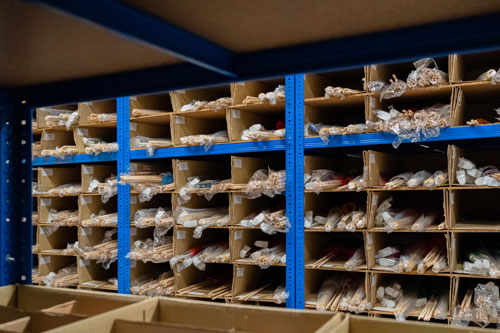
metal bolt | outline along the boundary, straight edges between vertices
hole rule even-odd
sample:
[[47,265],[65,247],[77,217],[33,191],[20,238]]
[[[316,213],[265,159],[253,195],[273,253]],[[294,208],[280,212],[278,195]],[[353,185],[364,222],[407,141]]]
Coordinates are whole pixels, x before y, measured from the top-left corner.
[[7,254],[5,259],[7,263],[8,262],[14,262],[15,260],[15,258],[10,256],[11,255]]

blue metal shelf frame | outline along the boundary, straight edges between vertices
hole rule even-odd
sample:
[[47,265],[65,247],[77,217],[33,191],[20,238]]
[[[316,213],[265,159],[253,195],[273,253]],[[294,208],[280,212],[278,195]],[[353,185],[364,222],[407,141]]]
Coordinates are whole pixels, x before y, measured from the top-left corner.
[[[130,294],[130,261],[126,256],[130,251],[130,185],[126,184],[118,184],[118,277],[118,292],[124,294]],[[117,164],[118,180],[122,173],[130,173],[130,167],[130,101],[129,97],[117,98],[117,113],[118,117],[117,128],[117,141],[119,146],[119,150],[117,154]]]

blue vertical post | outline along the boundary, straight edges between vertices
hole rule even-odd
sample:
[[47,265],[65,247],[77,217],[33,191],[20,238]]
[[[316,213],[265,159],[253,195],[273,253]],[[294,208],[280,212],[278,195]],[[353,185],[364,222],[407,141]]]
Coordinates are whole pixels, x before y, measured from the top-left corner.
[[[119,184],[118,187],[118,292],[124,294],[130,294],[130,260],[125,257],[130,252],[130,185],[125,185]],[[119,150],[117,154],[117,166],[118,180],[121,173],[130,173],[130,113],[129,108],[130,102],[129,97],[117,98],[117,141],[119,146]]]
[[300,309],[304,309],[305,297],[304,286],[305,282],[304,273],[304,74],[299,74],[294,76],[295,80],[295,120],[294,125],[295,133],[295,172],[294,176],[295,182],[294,186],[295,206],[295,223],[293,224],[295,236],[295,281],[296,287],[295,304],[295,308]]
[[295,250],[295,223],[296,219],[295,200],[295,170],[296,166],[295,161],[295,80],[293,75],[286,76],[286,105],[285,112],[286,134],[285,144],[286,166],[286,214],[292,226],[286,235],[286,288],[289,294],[286,305],[289,308],[295,308],[296,281],[295,280],[296,265]]
[[21,104],[13,105],[7,96],[1,95],[0,100],[0,171],[1,175],[0,180],[0,285],[16,283],[31,283],[32,260],[31,249],[32,242],[31,211],[32,202],[31,195],[31,120],[30,109]]

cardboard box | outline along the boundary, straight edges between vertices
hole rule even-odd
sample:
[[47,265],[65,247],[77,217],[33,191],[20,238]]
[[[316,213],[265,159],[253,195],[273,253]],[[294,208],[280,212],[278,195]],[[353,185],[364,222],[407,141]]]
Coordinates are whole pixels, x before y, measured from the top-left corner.
[[99,264],[94,260],[88,260],[81,258],[78,261],[79,287],[87,289],[96,290],[117,291],[117,286],[109,280],[112,279],[116,279],[118,275],[117,272],[117,260],[110,265],[109,269],[105,269],[99,262]]
[[194,100],[199,101],[206,101],[208,102],[217,100],[219,98],[226,97],[230,97],[230,87],[227,85],[222,85],[224,86],[202,88],[202,89],[179,90],[170,92],[170,98],[172,103],[173,111],[176,112],[181,112],[181,108],[185,105],[190,103]]
[[312,175],[314,170],[323,169],[331,170],[340,175],[357,177],[363,174],[364,166],[367,166],[365,153],[358,152],[351,154],[344,152],[337,155],[326,155],[321,156],[317,155],[304,155],[304,174]]
[[[286,285],[286,267],[272,266],[266,269],[262,269],[256,265],[239,265],[234,265],[233,292],[233,302],[238,303],[255,304],[254,301],[264,305],[269,304],[275,304],[274,296],[274,292],[279,283],[284,286]],[[241,300],[239,296],[242,296],[248,293],[264,286],[268,281],[271,285],[251,297],[246,301]]]
[[50,223],[48,221],[49,212],[53,209],[57,211],[68,210],[78,210],[78,197],[74,196],[70,197],[62,197],[55,196],[51,197],[39,197],[37,206],[38,218],[38,224]]
[[[499,51],[491,51],[493,52],[488,52],[468,54],[457,54],[451,55],[455,66],[450,76],[450,81],[454,83],[469,82],[476,81],[480,75],[491,69],[497,70],[499,66],[498,60],[500,53]],[[488,81],[483,81],[482,84],[492,84]]]
[[[340,232],[329,233],[323,232],[306,232],[304,235],[304,260],[306,268],[315,268],[311,265],[326,255],[337,247],[341,247],[347,249],[351,249],[354,251],[361,247],[364,249],[364,241],[362,232],[356,232],[352,233]],[[344,264],[351,256],[344,254],[338,254],[322,265],[319,269],[326,270],[345,270]],[[359,266],[359,270],[363,270],[366,269],[366,264]]]
[[[97,333],[106,332],[127,332],[139,329],[148,332],[258,332],[264,333],[285,331],[314,332],[335,315],[331,313],[322,313],[313,311],[282,309],[276,308],[222,304],[189,300],[165,298],[156,298],[139,303],[92,318],[73,325],[62,328],[52,332],[61,332],[65,329],[72,332],[82,332],[87,329]],[[139,326],[140,322],[145,326]]]
[[284,203],[285,199],[281,196],[275,196],[274,198],[270,198],[266,196],[262,196],[258,198],[254,199],[249,199],[245,197],[242,193],[230,193],[230,224],[234,226],[240,225],[241,220],[245,219],[247,217],[252,213],[262,211],[266,209],[272,209]]
[[[444,276],[427,276],[425,280],[417,275],[384,274],[376,273],[372,273],[370,276],[370,299],[372,306],[372,311],[375,311],[380,314],[386,314],[393,315],[392,311],[389,311],[378,302],[376,298],[377,290],[379,286],[391,286],[394,282],[398,282],[401,285],[404,295],[409,295],[412,291],[416,291],[418,295],[422,295],[417,292],[428,290],[439,290],[444,297],[448,297],[448,314],[449,316],[452,302],[450,290],[452,290],[452,281],[450,277]],[[419,307],[412,311],[408,317],[413,318],[418,317],[423,307]]]
[[[348,276],[353,279],[358,279],[364,282],[365,286],[365,292],[368,298],[369,294],[369,283],[368,274],[357,272],[345,272],[333,271],[314,269],[305,269],[305,282],[304,286],[305,300],[305,309],[316,309],[316,306],[318,298],[318,294],[324,281],[330,278],[338,279],[340,281]],[[325,313],[324,311],[319,313]],[[334,313],[329,311],[327,312]]]
[[80,168],[72,166],[70,167],[38,167],[38,186],[40,192],[47,192],[52,189],[61,185],[73,183],[81,183],[80,174]]
[[499,114],[494,110],[500,107],[500,88],[498,85],[486,84],[472,84],[454,88],[454,108],[455,112],[453,113],[452,126],[462,126],[467,125],[467,122],[473,119],[483,119],[492,123],[498,122],[497,118]]
[[93,179],[97,179],[100,183],[104,183],[106,179],[117,173],[116,164],[91,164],[93,165],[81,164],[82,193],[93,193],[97,192],[97,187],[93,192],[89,191],[89,186]]
[[343,99],[336,99],[331,98],[327,99],[323,98],[313,98],[305,102],[305,117],[306,121],[315,124],[319,123],[327,125],[347,126],[353,124],[366,124],[365,113],[365,95],[360,94],[347,97]]
[[383,230],[383,227],[375,227],[375,219],[379,205],[386,200],[391,197],[393,198],[393,207],[396,207],[401,210],[408,208],[412,208],[419,212],[438,212],[442,218],[435,224],[428,227],[425,231],[438,231],[437,225],[442,222],[446,222],[446,228],[448,228],[449,224],[447,212],[446,190],[435,190],[433,191],[387,191],[373,192],[369,193],[368,216],[368,228],[374,228],[378,230]]
[[77,264],[77,256],[49,255],[41,254],[38,257],[38,269],[39,275],[44,277],[48,275],[48,274],[52,272],[56,273],[60,270],[67,267]]
[[136,212],[141,209],[154,208],[159,208],[161,207],[167,210],[172,206],[172,202],[173,198],[171,194],[158,194],[153,197],[150,201],[140,202],[137,194],[130,194],[130,217],[131,225],[135,225],[134,220]]
[[226,109],[222,109],[215,111],[210,110],[208,111],[202,111],[183,112],[179,114],[172,115],[170,123],[173,142],[175,146],[184,146],[181,142],[181,138],[184,137],[194,135],[211,135],[220,131],[228,131],[228,124],[226,118]]
[[488,278],[488,274],[472,274],[464,272],[464,261],[470,261],[467,257],[467,253],[475,253],[479,247],[484,246],[488,249],[495,249],[497,243],[498,237],[497,233],[485,231],[486,232],[473,232],[475,233],[457,232],[451,234],[451,257],[450,266],[452,271],[458,274],[464,274],[469,275],[472,277],[481,277]]
[[110,127],[104,127],[108,125],[103,123],[102,127],[85,127],[79,126],[75,128],[73,132],[76,145],[79,153],[84,155],[86,146],[83,140],[84,137],[91,138],[98,138],[103,140],[108,143],[117,142],[117,135],[116,124]]
[[362,93],[364,90],[364,83],[365,71],[363,67],[354,69],[331,72],[325,72],[316,74],[308,73],[304,75],[304,99],[317,98],[324,98],[325,94],[325,89],[327,86],[347,88],[358,90]]
[[58,130],[51,130],[45,129],[42,133],[40,144],[41,151],[46,150],[53,150],[58,147],[65,146],[75,146],[75,143],[72,131]]
[[91,114],[106,114],[117,113],[117,108],[116,101],[114,98],[113,100],[99,101],[88,102],[78,103],[78,109],[80,114],[79,123],[81,125],[95,123],[95,122],[88,119]]
[[489,188],[484,186],[480,186],[473,184],[459,185],[456,175],[460,158],[463,157],[473,162],[476,166],[478,168],[491,165],[500,165],[500,157],[497,150],[489,150],[481,148],[477,149],[464,148],[458,147],[460,146],[451,145],[449,149],[449,158],[450,182],[453,186],[459,186],[463,188],[465,187],[472,188]]
[[[368,163],[368,174],[369,178],[368,183],[371,188],[381,188],[381,179],[388,181],[393,177],[404,172],[410,171],[415,173],[422,170],[426,170],[432,173],[439,170],[446,170],[448,164],[447,153],[443,151],[435,150],[430,151],[430,149],[426,151],[414,153],[388,153],[369,150],[364,152],[364,158]],[[411,189],[428,189],[425,187],[421,186]],[[397,189],[408,189],[405,187],[400,187]]]
[[[281,243],[284,245],[286,236],[284,233],[277,233],[273,235],[270,235],[263,232],[258,228],[233,228],[231,231],[232,235],[231,238],[233,261],[239,264],[251,264],[255,265],[254,261],[247,256],[246,258],[240,258],[240,252],[245,245],[253,248],[255,241],[266,241],[269,243],[269,247],[275,246]],[[278,263],[272,266],[285,266],[285,264]]]
[[25,317],[2,324],[0,324],[0,331],[5,332],[30,332],[32,333],[45,332],[51,329],[60,327],[81,320],[82,317],[69,314],[63,314],[47,313],[35,311],[31,311],[26,313]]
[[221,180],[230,179],[231,175],[231,166],[228,158],[220,158],[212,160],[188,160],[172,159],[175,188],[178,191],[188,183],[188,178],[193,177],[200,177],[202,181],[205,180]]
[[[252,125],[261,124],[267,130],[272,130],[281,129],[277,127],[278,122],[284,124],[285,122],[285,100],[281,100],[273,105],[266,102],[262,104],[250,104],[246,106],[239,105],[229,108],[227,114],[227,120],[229,132],[229,136],[232,142],[239,142],[243,141],[242,138],[243,131],[249,129]],[[271,140],[281,139],[276,137],[272,137]]]
[[[129,101],[130,109],[130,117],[133,118],[137,118],[132,115],[134,109],[149,110],[157,111],[172,112],[173,108],[170,99],[170,94],[165,93],[163,94],[148,95],[136,96],[131,96]],[[143,119],[157,117],[155,116],[144,116],[146,117],[139,117],[139,118],[145,118]],[[163,114],[159,113],[158,116]]]
[[48,127],[45,121],[45,117],[48,115],[57,115],[60,113],[69,113],[77,110],[77,105],[60,105],[58,106],[53,106],[45,108],[37,108],[35,112],[36,114],[36,121],[37,129],[41,129],[48,128]]
[[[171,115],[165,115],[163,116],[155,116],[154,118],[148,117],[144,119],[130,122],[130,145],[131,149],[145,149],[136,147],[135,142],[135,138],[139,136],[150,138],[168,139],[172,140],[171,131],[171,123],[170,125]],[[144,122],[148,120],[148,123]]]
[[285,168],[284,156],[280,153],[277,157],[275,152],[274,154],[261,157],[231,156],[231,183],[238,185],[248,184],[249,181],[255,172],[260,169],[264,169],[266,170],[270,169],[275,171],[284,170]]
[[81,195],[79,199],[79,219],[80,223],[85,220],[90,219],[92,214],[97,215],[100,211],[104,210],[108,214],[117,212],[117,198],[116,196],[109,199],[109,201],[105,203],[102,202],[100,196],[92,195]]
[[[278,85],[285,85],[285,78],[279,78],[277,79],[266,80],[260,81],[250,81],[231,83],[231,88],[232,106],[239,106],[243,105],[243,101],[247,96],[258,97],[260,93],[265,93],[273,91],[277,88]],[[266,101],[265,104],[269,104]]]
[[[175,213],[180,206],[188,208],[196,209],[213,208],[224,208],[224,207],[229,209],[229,195],[231,194],[225,193],[220,193],[215,195],[210,201],[203,196],[196,195],[192,195],[190,200],[182,204],[179,204],[180,197],[179,194],[173,194],[172,203],[172,211]],[[213,226],[210,228],[217,228],[219,227]]]
[[461,190],[458,189],[449,191],[449,206],[450,224],[451,230],[468,231],[478,231],[492,232],[500,230],[500,220],[497,207],[498,202],[493,189],[471,190]]
[[37,242],[39,247],[39,252],[45,253],[49,253],[60,254],[61,251],[67,248],[68,244],[74,244],[78,239],[78,227],[60,227],[55,230],[50,226],[38,226],[38,238]]

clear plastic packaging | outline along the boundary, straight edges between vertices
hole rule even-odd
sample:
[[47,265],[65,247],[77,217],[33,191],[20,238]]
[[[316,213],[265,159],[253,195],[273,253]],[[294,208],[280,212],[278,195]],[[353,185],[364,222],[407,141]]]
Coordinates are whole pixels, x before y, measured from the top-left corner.
[[98,192],[101,196],[101,201],[106,204],[109,200],[109,199],[116,195],[117,195],[118,189],[117,177],[115,175],[111,175],[111,176],[112,177],[106,178],[104,183],[99,183],[97,189]]
[[61,159],[68,155],[71,155],[78,154],[78,150],[76,146],[70,145],[63,145],[65,146],[57,147],[54,149],[47,149],[41,150],[40,154],[38,155],[43,156],[52,156],[56,158],[61,158]]
[[430,225],[437,224],[438,221],[441,216],[438,212],[430,212],[426,213],[422,213],[420,217],[415,221],[411,227],[412,232],[422,232],[426,230]]
[[377,252],[376,257],[375,255],[376,262],[378,265],[386,267],[393,267],[399,262],[400,252],[398,248],[394,247],[385,247]]
[[367,187],[368,169],[369,168],[365,167],[363,169],[363,174],[355,177],[347,183],[347,189],[350,190],[355,190],[358,192],[366,188]]
[[361,93],[361,91],[359,90],[347,88],[337,87],[327,86],[325,89],[325,93],[324,97],[327,98],[338,98],[343,99],[347,96],[353,95]]
[[341,135],[343,134],[344,128],[343,126],[331,125],[323,125],[319,131],[319,135],[321,139],[324,143],[328,143],[329,142],[329,138],[330,136]]
[[150,296],[150,297],[163,296],[172,296],[175,290],[174,279],[172,271],[168,271],[161,274],[158,278],[153,280],[149,277],[141,277],[131,282],[131,290],[130,288],[132,294]]
[[61,197],[68,196],[77,195],[81,194],[82,190],[81,185],[80,183],[69,183],[71,184],[66,184],[58,186],[48,191],[49,194],[56,194]]
[[448,174],[447,170],[439,170],[437,171],[436,171],[424,181],[423,186],[427,187],[428,188],[433,189],[436,187],[442,186],[446,184],[448,180]]
[[380,99],[389,99],[399,97],[403,95],[406,90],[407,86],[406,82],[403,81],[398,79],[395,74],[393,74],[389,85],[385,86],[381,92]]
[[263,125],[259,124],[254,124],[247,129],[243,130],[241,136],[241,140],[245,141],[249,141],[267,139],[278,139],[284,137],[285,135],[284,129],[272,130],[267,130]]
[[448,74],[440,70],[439,69],[434,59],[430,58],[423,58],[413,63],[415,69],[408,75],[407,82],[407,86],[409,89],[422,88],[430,86],[436,86],[443,85],[448,83]]
[[489,81],[492,83],[490,84],[495,84],[498,82],[500,82],[500,70],[490,69],[489,70],[481,74],[476,80],[483,81]]
[[172,237],[161,236],[154,239],[139,240],[135,241],[130,251],[126,257],[132,260],[139,260],[145,263],[150,262],[157,263],[161,263],[168,262],[173,256],[173,246]]
[[174,256],[169,260],[170,266],[176,268],[177,272],[180,272],[185,269],[192,265],[194,257],[204,250],[204,246],[197,246],[199,247],[192,248],[180,255]]
[[116,212],[107,214],[105,211],[102,211],[97,214],[92,214],[89,219],[81,221],[81,226],[84,227],[90,227],[94,226],[105,227],[117,227],[118,221],[118,215]]
[[204,109],[207,105],[208,103],[209,102],[205,101],[192,100],[191,102],[182,106],[180,110],[181,112],[192,111],[196,111],[200,109]]
[[106,152],[116,152],[120,149],[117,142],[112,142],[110,143],[103,140],[102,139],[94,138],[83,137],[83,142],[86,147],[84,149],[86,154],[98,154]]
[[275,289],[273,299],[276,304],[281,304],[285,303],[289,296],[289,292],[286,291],[286,289],[285,285],[281,284]]
[[313,170],[312,174],[305,186],[306,190],[313,190],[317,195],[323,191],[330,189],[337,188],[342,185],[343,185],[344,179],[333,171],[324,169],[316,169],[318,170]]
[[83,255],[84,259],[91,260],[96,260],[96,263],[101,264],[105,269],[109,269],[110,265],[117,260],[118,251],[117,234],[117,229],[111,229],[106,231],[103,239],[99,244],[88,248],[83,249]]
[[286,187],[286,170],[273,171],[269,168],[267,181],[265,189],[263,192],[265,195],[272,198],[277,195],[281,194],[285,191]]
[[261,93],[257,96],[261,102],[265,102],[267,101],[272,105],[276,105],[277,101],[285,99],[286,93],[285,86],[283,85],[278,85],[273,92]]
[[334,294],[338,289],[339,288],[338,283],[336,278],[332,277],[329,278],[325,280],[324,280],[319,290],[316,305],[316,309],[322,311],[326,310]]
[[207,151],[211,148],[213,144],[227,143],[229,140],[228,132],[225,130],[219,131],[212,134],[204,134],[185,136],[180,138],[181,144],[186,145],[198,146],[201,145],[204,147],[205,151]]
[[246,197],[250,199],[254,199],[260,197],[265,190],[267,185],[268,177],[268,170],[264,169],[256,170],[249,180],[248,184],[245,187],[244,191]]
[[422,170],[417,172],[410,177],[407,182],[407,186],[412,188],[415,187],[422,186],[424,182],[427,178],[431,176],[431,173],[426,170]]
[[411,172],[405,172],[392,177],[384,186],[384,188],[390,190],[399,187],[406,186],[408,182],[414,174]]
[[349,259],[345,262],[344,267],[347,271],[350,271],[357,270],[360,266],[365,264],[365,255],[364,248],[360,246]]
[[153,156],[156,149],[172,147],[172,140],[167,138],[153,138],[142,136],[137,136],[131,139],[130,148],[145,149],[148,155],[149,156]]
[[386,87],[387,85],[385,82],[381,81],[371,81],[366,83],[367,89],[370,92],[379,92],[383,91]]
[[78,226],[79,217],[78,214],[78,210],[68,210],[58,211],[54,209],[50,209],[48,213],[47,219],[47,223],[49,223],[54,226],[58,227],[65,226]]
[[79,111],[73,111],[68,117],[65,124],[67,130],[70,130],[73,126],[77,124],[79,120]]
[[420,216],[421,214],[413,209],[408,208],[396,214],[394,217],[390,216],[384,217],[384,221],[386,224],[384,228],[388,234],[396,230],[409,229],[413,224]]
[[78,285],[79,281],[77,271],[77,266],[70,266],[59,270],[57,273],[51,272],[43,278],[43,284],[48,287],[60,288],[64,287],[68,287]]
[[117,113],[93,113],[88,116],[88,121],[91,122],[95,123],[104,122],[110,122],[117,121]]
[[250,259],[254,261],[262,269],[266,269],[273,265],[283,263],[281,257],[286,256],[285,249],[285,244],[280,244],[269,248],[263,248],[254,252],[250,255]]
[[212,185],[206,193],[204,193],[204,197],[209,201],[213,198],[213,196],[219,193],[222,193],[232,188],[233,188],[232,180],[230,179],[226,179]]

